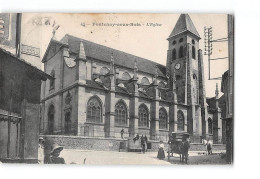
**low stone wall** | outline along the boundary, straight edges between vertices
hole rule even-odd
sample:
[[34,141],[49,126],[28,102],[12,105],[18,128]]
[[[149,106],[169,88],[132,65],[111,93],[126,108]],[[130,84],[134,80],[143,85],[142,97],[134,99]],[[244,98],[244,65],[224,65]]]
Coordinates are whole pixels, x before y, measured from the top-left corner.
[[46,143],[51,144],[56,143],[62,146],[66,149],[72,149],[89,150],[108,151],[119,151],[120,142],[124,142],[127,143],[127,139],[123,139],[105,138],[83,137],[79,136],[63,136],[49,135],[45,135],[43,136],[46,142]]
[[[83,137],[79,136],[67,136],[49,135],[45,135],[41,137],[44,137],[46,141],[49,145],[56,143],[62,146],[66,149],[72,149],[87,150],[108,151],[119,151],[120,145],[121,142],[121,148],[123,147],[124,149],[120,151],[128,151],[129,149],[129,143],[128,139],[108,138]],[[205,151],[205,147],[201,144],[197,143],[192,143],[191,146],[190,151]],[[147,141],[151,143],[151,147],[152,148],[147,151],[158,151],[159,145],[160,143],[157,141]],[[225,150],[225,145],[218,144],[214,144],[213,146],[213,150]],[[165,148],[167,151],[168,145],[169,144],[165,143],[164,142]],[[140,140],[138,140],[135,145],[138,145],[140,142]],[[140,150],[141,146],[140,148],[136,147],[136,149]],[[136,150],[131,150],[134,151]]]
[[[205,146],[200,143],[192,143],[190,149],[190,151],[204,151],[206,150]],[[224,144],[213,144],[213,150],[226,150],[226,145]]]

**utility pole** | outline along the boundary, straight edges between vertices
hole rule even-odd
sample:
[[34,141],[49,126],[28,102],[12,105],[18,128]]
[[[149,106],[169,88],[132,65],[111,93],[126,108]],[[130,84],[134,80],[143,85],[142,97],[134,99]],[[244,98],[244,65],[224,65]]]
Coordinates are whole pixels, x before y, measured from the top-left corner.
[[16,45],[15,43],[16,47],[16,55],[19,59],[20,58],[21,50],[21,27],[22,13],[17,13],[16,26]]
[[210,69],[211,65],[211,61],[214,60],[228,59],[228,57],[224,57],[216,58],[212,59],[211,57],[213,49],[213,42],[215,43],[220,42],[224,42],[228,41],[228,37],[226,38],[222,38],[213,40],[212,33],[213,35],[212,31],[212,27],[211,26],[209,27],[204,27],[204,55],[208,55],[208,64],[209,76],[208,80],[220,80],[223,78],[219,77],[215,78],[211,78],[211,71]]
[[211,79],[210,76],[210,55],[212,55],[212,27],[206,28],[208,27],[204,27],[204,55],[208,55],[208,62],[209,76],[209,80]]
[[11,135],[10,137],[11,133],[11,128],[12,112],[12,108],[13,98],[13,94],[14,82],[15,76],[12,77],[14,78],[10,80],[11,85],[10,94],[9,104],[8,119],[8,130],[7,145],[7,158],[10,158],[10,143]]

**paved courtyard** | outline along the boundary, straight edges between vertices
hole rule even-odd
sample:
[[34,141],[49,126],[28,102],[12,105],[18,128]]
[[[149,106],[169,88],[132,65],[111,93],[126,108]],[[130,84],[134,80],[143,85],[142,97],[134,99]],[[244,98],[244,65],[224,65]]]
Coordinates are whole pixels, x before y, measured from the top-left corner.
[[[77,164],[98,165],[174,165],[172,164],[179,165],[184,165],[179,160],[179,155],[175,155],[170,158],[170,162],[166,157],[164,160],[157,160],[157,152],[148,152],[144,154],[136,152],[137,153],[131,152],[125,152],[103,151],[77,150],[64,149],[61,153],[61,155],[65,160],[67,164],[75,163]],[[190,151],[189,154],[189,159],[188,164],[194,164],[192,165],[201,164],[213,164],[217,165],[221,164],[225,164],[225,160],[223,157],[223,153],[226,151],[216,151],[211,155],[206,156],[204,152],[197,152],[199,151],[194,152]]]

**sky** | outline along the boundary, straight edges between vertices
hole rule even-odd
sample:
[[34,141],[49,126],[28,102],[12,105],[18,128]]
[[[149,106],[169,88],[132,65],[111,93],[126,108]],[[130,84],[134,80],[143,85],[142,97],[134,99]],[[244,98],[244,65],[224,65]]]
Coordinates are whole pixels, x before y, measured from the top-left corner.
[[[22,20],[22,35],[21,40],[23,44],[40,48],[41,52],[41,58],[43,57],[52,36],[53,28],[59,26],[59,27],[55,34],[55,39],[60,40],[65,34],[69,34],[78,37],[103,45],[119,50],[166,65],[168,44],[167,39],[174,27],[180,15],[181,14],[71,14],[43,13],[39,14],[35,13],[24,13]],[[200,43],[200,48],[204,52],[204,27],[212,27],[213,31],[213,40],[227,37],[227,14],[189,14],[201,38]],[[221,80],[208,80],[208,56],[203,55],[206,92],[206,97],[211,97],[215,96],[216,82],[221,87]],[[228,59],[222,59],[224,60],[211,61],[211,78],[221,77],[221,76],[228,68]],[[213,52],[211,58],[227,57],[228,53],[227,42],[217,42],[213,44]],[[139,24],[142,26],[113,26],[96,26],[101,23],[130,23]],[[152,22],[155,26],[150,26]]]

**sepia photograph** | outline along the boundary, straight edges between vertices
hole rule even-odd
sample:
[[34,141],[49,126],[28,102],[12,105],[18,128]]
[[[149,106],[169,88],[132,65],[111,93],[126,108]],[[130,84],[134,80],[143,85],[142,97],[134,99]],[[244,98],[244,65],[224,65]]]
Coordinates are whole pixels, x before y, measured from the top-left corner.
[[176,14],[156,13],[0,13],[0,164],[67,164],[90,165],[153,165],[162,166],[185,165],[233,165],[234,139],[234,15],[226,13],[219,14],[185,13]]

